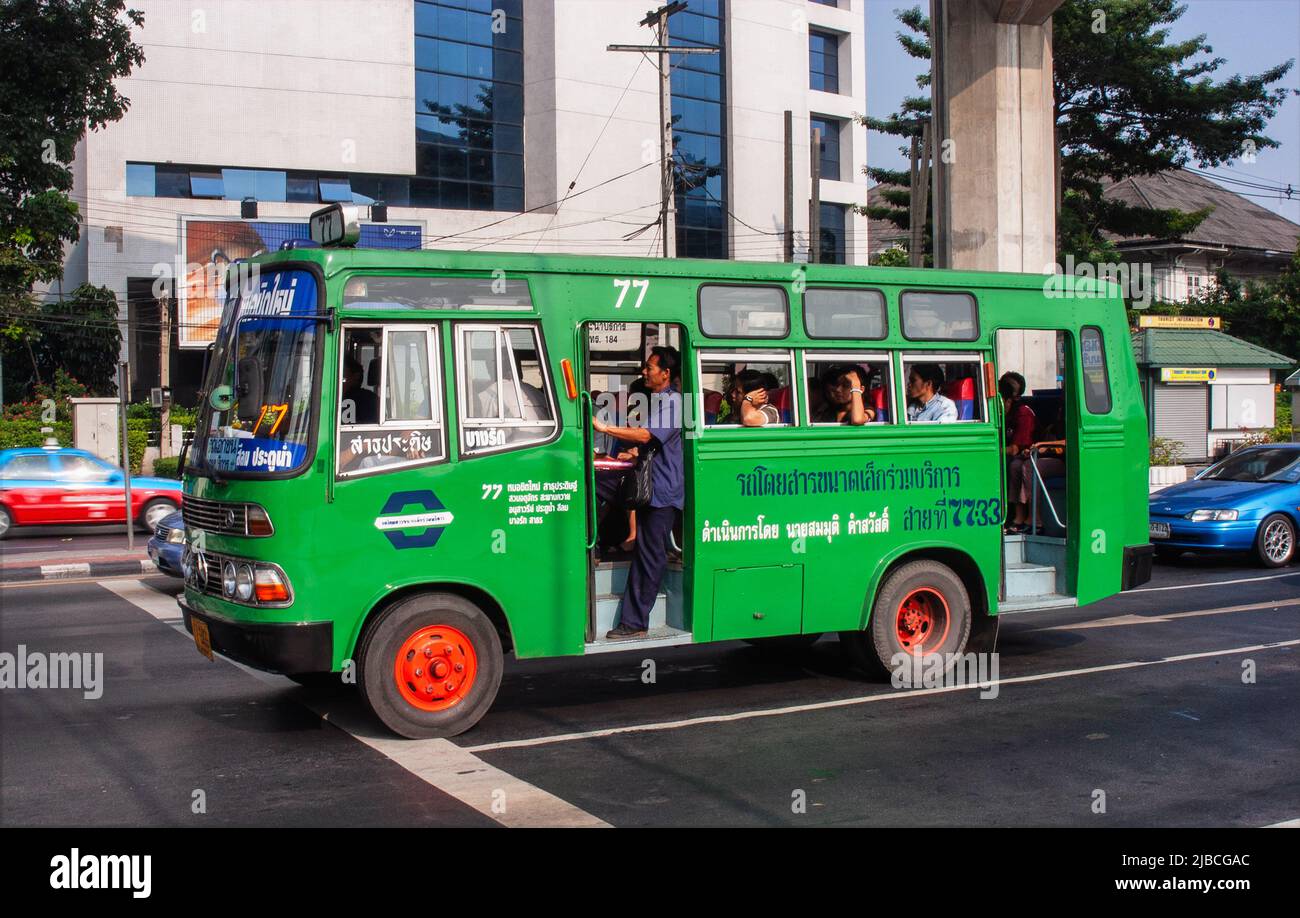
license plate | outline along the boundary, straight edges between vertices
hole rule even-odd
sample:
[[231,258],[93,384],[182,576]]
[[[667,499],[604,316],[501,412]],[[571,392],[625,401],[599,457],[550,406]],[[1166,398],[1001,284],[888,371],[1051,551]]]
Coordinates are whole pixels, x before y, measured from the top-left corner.
[[1168,539],[1171,535],[1170,526],[1168,523],[1156,522],[1149,523],[1149,532],[1150,538],[1157,539]]
[[191,618],[191,624],[194,640],[198,651],[210,660],[213,660],[213,653],[211,645],[209,629],[206,623],[193,616]]

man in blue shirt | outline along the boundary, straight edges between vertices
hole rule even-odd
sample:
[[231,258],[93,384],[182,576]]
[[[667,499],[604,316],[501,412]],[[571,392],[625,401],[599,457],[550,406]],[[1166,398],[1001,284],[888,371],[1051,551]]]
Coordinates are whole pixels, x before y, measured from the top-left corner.
[[643,449],[652,444],[657,448],[651,471],[652,493],[650,505],[636,509],[636,527],[635,554],[629,570],[627,585],[620,607],[619,623],[605,635],[610,641],[646,637],[650,614],[667,568],[669,538],[678,512],[684,505],[681,396],[676,386],[680,373],[680,354],[674,347],[654,347],[641,369],[649,399],[649,409],[642,425],[625,427],[613,426],[593,417],[593,429]]
[[944,384],[944,373],[942,367],[935,363],[918,363],[911,367],[908,378],[907,391],[909,402],[907,412],[908,422],[937,422],[944,423],[957,421],[959,416],[956,404],[938,391]]

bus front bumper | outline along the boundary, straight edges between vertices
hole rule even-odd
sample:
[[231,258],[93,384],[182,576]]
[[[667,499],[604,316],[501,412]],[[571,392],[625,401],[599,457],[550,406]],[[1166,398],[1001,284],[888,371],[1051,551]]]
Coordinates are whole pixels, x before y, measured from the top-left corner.
[[261,670],[282,674],[327,672],[333,669],[333,638],[331,622],[268,623],[237,621],[205,611],[194,610],[181,596],[177,600],[183,615],[185,627],[192,635],[195,618],[207,626],[213,650],[230,659]]

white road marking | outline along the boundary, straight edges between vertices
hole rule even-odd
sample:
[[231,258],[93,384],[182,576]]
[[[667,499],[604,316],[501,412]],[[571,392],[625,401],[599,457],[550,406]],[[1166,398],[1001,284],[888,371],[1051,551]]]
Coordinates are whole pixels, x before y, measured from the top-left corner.
[[988,682],[884,693],[770,709],[746,711],[723,715],[712,715],[675,721],[643,724],[485,744],[467,747],[468,751],[476,753],[594,739],[623,734],[663,731],[703,725],[737,722],[764,717],[780,716],[881,702],[904,700],[922,696],[987,689],[993,685],[1001,686],[1044,681],[1216,657],[1261,651],[1281,647],[1300,646],[1299,639],[1220,650],[1178,655],[1150,661],[1134,661],[1002,679]]
[[1135,614],[1126,614],[1072,624],[1056,625],[1028,630],[1032,631],[1057,630],[1081,630],[1108,627],[1169,622],[1180,619],[1239,612],[1271,610],[1300,606],[1300,600],[1277,602],[1264,602],[1234,606],[1146,616]]
[[1288,573],[1230,580],[1201,582],[1169,586],[1142,588],[1119,594],[1120,596],[1140,593],[1189,589],[1265,581],[1294,577],[1300,577],[1300,572]]
[[1263,828],[1300,828],[1300,818],[1290,820],[1266,826]]
[[[609,827],[609,824],[562,799],[479,759],[470,751],[447,740],[407,740],[384,733],[366,717],[350,712],[331,712],[316,702],[307,706],[327,721],[443,792],[506,827]],[[160,593],[137,580],[102,582],[104,588],[133,604],[190,639],[174,597]],[[262,681],[280,688],[293,686],[292,681],[222,658]]]

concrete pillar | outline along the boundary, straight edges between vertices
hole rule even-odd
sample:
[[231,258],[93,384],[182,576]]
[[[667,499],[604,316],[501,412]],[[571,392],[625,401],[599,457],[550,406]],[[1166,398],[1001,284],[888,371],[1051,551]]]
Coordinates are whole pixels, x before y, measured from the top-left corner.
[[936,65],[933,85],[937,143],[934,175],[936,267],[1038,273],[1048,270],[1055,261],[1055,202],[1051,15],[1061,0],[930,0]]

